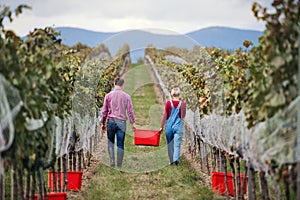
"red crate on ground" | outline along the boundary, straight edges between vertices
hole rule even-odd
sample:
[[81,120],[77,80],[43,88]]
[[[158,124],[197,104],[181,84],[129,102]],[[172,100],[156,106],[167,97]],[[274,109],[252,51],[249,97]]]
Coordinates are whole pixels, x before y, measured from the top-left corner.
[[137,145],[154,146],[159,146],[160,138],[160,131],[158,130],[151,130],[135,129],[134,132],[134,144]]
[[[212,172],[212,190],[218,193],[219,194],[226,194],[225,176],[225,173],[223,172]],[[229,193],[232,197],[234,194],[233,181],[233,177],[231,173],[227,173],[227,180],[229,192]],[[244,194],[247,193],[247,189],[248,177],[246,177],[246,180],[244,188]],[[240,176],[240,183],[241,187],[242,187],[244,176],[242,173]]]
[[[76,191],[81,189],[82,177],[83,172],[81,171],[68,171],[67,173],[68,185],[67,189],[69,190]],[[49,170],[48,173],[48,185],[53,192],[54,189],[53,180],[52,171]],[[63,172],[60,172],[60,186],[61,186],[60,190],[64,189],[63,188]],[[55,177],[57,189],[59,189],[58,186],[57,182],[58,178],[58,172],[55,172]]]
[[[66,200],[67,196],[67,192],[60,192],[56,193],[47,193],[48,200]],[[38,194],[35,194],[34,196],[34,200],[38,200]],[[43,199],[46,199],[44,196]]]

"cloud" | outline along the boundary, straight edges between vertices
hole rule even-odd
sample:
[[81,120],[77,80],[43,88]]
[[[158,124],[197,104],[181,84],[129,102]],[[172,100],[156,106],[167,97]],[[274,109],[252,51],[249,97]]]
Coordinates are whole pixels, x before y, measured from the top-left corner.
[[[125,1],[123,0],[103,1],[95,0],[34,0],[17,0],[13,1],[9,0],[1,0],[5,4],[14,7],[19,4],[27,4],[32,6],[32,10],[26,12],[19,17],[11,24],[6,25],[22,35],[36,27],[55,26],[73,26],[98,31],[119,31],[132,29],[151,28],[155,28],[168,29],[180,33],[184,33],[208,26],[229,26],[238,28],[263,30],[263,23],[259,23],[252,14],[251,7],[253,1],[247,0],[228,0],[224,1],[216,0],[188,0],[184,1],[164,0],[144,0],[140,1],[130,0]],[[259,0],[264,5],[270,4],[271,0]]]

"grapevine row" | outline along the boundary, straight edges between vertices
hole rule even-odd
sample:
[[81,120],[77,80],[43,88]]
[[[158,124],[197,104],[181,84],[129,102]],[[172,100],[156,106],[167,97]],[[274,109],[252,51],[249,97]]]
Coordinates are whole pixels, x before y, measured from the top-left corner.
[[[0,79],[1,101],[0,131],[1,139],[0,199],[30,199],[36,192],[41,196],[47,193],[44,180],[44,170],[61,171],[65,174],[67,170],[80,170],[88,164],[92,153],[99,137],[99,130],[97,130],[98,112],[102,105],[104,94],[108,93],[113,86],[113,80],[116,76],[121,75],[130,62],[128,45],[124,45],[115,57],[111,58],[108,50],[102,45],[92,49],[83,45],[78,44],[72,48],[62,45],[57,32],[49,27],[42,29],[34,29],[24,41],[12,31],[5,29],[2,23],[6,17],[12,19],[10,8],[1,5],[0,34],[1,57],[0,61],[1,65]],[[21,13],[27,6],[20,5],[16,10],[17,14]],[[12,182],[6,182],[11,172]],[[66,183],[62,190],[67,190]],[[54,187],[55,192],[60,188]],[[84,160],[84,152],[87,156]],[[13,190],[7,190],[8,186]],[[64,177],[64,184],[67,178]]]
[[[191,110],[191,114],[187,113],[186,125],[190,138],[191,151],[197,150],[203,165],[207,165],[208,171],[206,146],[211,150],[212,167],[216,170],[216,163],[223,163],[218,168],[223,171],[226,166],[223,157],[230,161],[233,173],[240,164],[241,158],[252,174],[249,177],[255,187],[255,172],[258,172],[262,188],[262,198],[269,199],[271,187],[267,184],[267,179],[271,179],[275,185],[282,181],[286,185],[285,189],[275,188],[275,196],[280,196],[280,192],[285,194],[287,199],[296,194],[296,186],[295,175],[297,160],[297,105],[299,101],[297,90],[298,39],[299,31],[296,25],[299,20],[299,4],[295,1],[276,1],[273,5],[277,10],[277,14],[269,14],[258,4],[253,4],[253,11],[258,18],[266,21],[267,27],[264,36],[260,38],[260,44],[250,49],[251,41],[244,41],[244,50],[238,49],[232,52],[215,48],[205,48],[195,47],[191,52],[185,49],[173,48],[158,51],[155,47],[149,46],[145,52],[148,62],[159,72],[160,78],[168,90],[175,86],[180,86],[183,92],[183,96]],[[280,13],[290,13],[291,15],[284,14],[279,23],[277,19]],[[257,192],[253,186],[249,194],[254,196]],[[280,33],[274,32],[276,28]],[[282,35],[288,35],[285,39]]]

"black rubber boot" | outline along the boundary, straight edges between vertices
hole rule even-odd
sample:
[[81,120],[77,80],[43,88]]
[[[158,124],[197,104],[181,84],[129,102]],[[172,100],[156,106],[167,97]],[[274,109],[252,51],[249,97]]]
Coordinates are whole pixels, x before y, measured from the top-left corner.
[[117,167],[120,168],[122,167],[122,165],[124,153],[123,151],[118,151],[117,154]]
[[114,152],[114,148],[108,148],[108,150],[110,161],[110,165],[111,167],[115,167],[115,161]]

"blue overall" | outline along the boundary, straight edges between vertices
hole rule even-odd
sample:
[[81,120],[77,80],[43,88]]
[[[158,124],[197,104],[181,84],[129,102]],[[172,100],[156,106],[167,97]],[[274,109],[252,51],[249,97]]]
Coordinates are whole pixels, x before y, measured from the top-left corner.
[[181,100],[179,103],[176,109],[175,109],[173,104],[172,101],[170,101],[172,108],[171,114],[167,120],[166,125],[166,137],[168,144],[168,154],[170,162],[170,163],[177,162],[175,161],[179,162],[180,156],[180,148],[182,140],[183,132],[183,124],[181,118],[180,120],[179,112],[181,104]]

